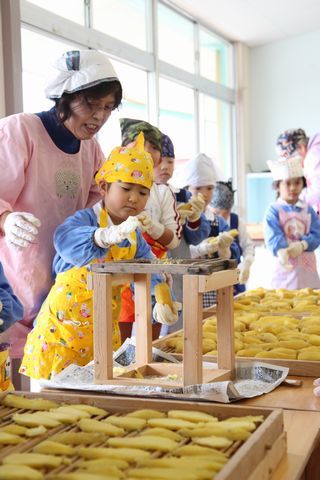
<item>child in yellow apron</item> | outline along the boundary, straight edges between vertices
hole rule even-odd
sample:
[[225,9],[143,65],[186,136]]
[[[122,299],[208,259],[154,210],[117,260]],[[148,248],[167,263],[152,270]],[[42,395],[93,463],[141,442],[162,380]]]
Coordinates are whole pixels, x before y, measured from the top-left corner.
[[8,341],[9,335],[9,328],[17,321],[23,319],[23,308],[21,303],[14,294],[7,280],[3,270],[2,264],[0,262],[0,391],[12,390],[13,386],[10,379],[9,351],[10,345]]
[[[87,289],[87,266],[93,263],[124,259],[142,258],[153,259],[151,251],[138,228],[140,224],[136,216],[142,211],[149,197],[149,192],[152,184],[153,166],[151,157],[144,149],[144,138],[141,132],[132,148],[122,147],[115,148],[97,174],[96,179],[104,198],[91,208],[79,211],[67,219],[55,232],[54,242],[57,253],[54,260],[53,269],[57,276],[54,284],[38,315],[36,325],[27,338],[20,372],[33,378],[42,378],[49,379],[72,363],[83,366],[93,359],[93,310],[92,291]],[[113,349],[120,347],[120,334],[117,320],[120,310],[120,288],[113,289]],[[153,276],[152,284],[164,282],[161,276]]]

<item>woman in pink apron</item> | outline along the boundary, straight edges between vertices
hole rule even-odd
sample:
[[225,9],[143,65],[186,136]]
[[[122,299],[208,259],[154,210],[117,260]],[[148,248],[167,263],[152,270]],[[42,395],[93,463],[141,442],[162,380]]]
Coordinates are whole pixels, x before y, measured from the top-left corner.
[[299,198],[302,191],[306,184],[303,174],[302,157],[294,156],[280,159],[273,162],[268,162],[274,181],[273,185],[277,193],[277,201],[268,207],[264,221],[265,241],[267,247],[272,253],[274,257],[272,280],[272,288],[283,288],[291,290],[305,288],[320,288],[320,281],[317,271],[314,250],[320,245],[320,221],[314,210]]

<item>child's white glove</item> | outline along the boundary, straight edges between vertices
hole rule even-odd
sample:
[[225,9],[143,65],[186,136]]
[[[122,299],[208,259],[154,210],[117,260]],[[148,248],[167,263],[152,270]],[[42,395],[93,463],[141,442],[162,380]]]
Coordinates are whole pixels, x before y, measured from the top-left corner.
[[230,246],[234,240],[234,238],[227,232],[223,232],[219,234],[218,239],[218,255],[223,259],[228,259],[231,257],[231,253]]
[[205,209],[205,201],[203,195],[199,192],[197,196],[190,197],[192,198],[189,200],[188,205],[190,205],[190,211],[187,216],[188,221],[192,222],[196,222],[200,219],[201,215]]
[[292,266],[289,262],[289,257],[288,248],[281,248],[283,249],[279,249],[277,253],[277,258],[278,256],[279,261],[283,268],[289,271],[293,269],[293,264]]
[[295,241],[289,244],[288,248],[287,249],[288,253],[291,258],[295,258],[302,254],[308,247],[308,243],[304,240],[300,241]]
[[156,303],[153,309],[153,318],[158,322],[165,325],[172,325],[177,322],[179,317],[178,313],[181,309],[183,305],[179,302],[173,301],[173,305],[172,309],[170,308],[168,304],[164,304]]
[[190,245],[190,250],[191,258],[200,258],[206,256],[206,255],[210,257],[211,256],[216,252],[217,252],[219,247],[218,242],[219,241],[216,242],[212,241],[214,237],[209,237],[201,242],[200,244],[196,245]]
[[6,218],[3,225],[3,229],[5,233],[5,239],[8,246],[12,247],[18,250],[28,247],[33,242],[35,238],[38,233],[38,227],[42,226],[40,220],[30,213],[24,212],[11,212]]
[[138,217],[139,220],[141,225],[141,229],[149,234],[153,239],[157,239],[163,235],[165,228],[165,226],[158,222],[153,220],[147,212],[142,212]]
[[109,227],[99,228],[95,231],[94,236],[95,243],[102,248],[108,248],[110,245],[117,244],[126,239],[132,244],[130,234],[137,229],[141,225],[137,217],[129,216],[124,222],[118,225],[114,225]]
[[252,264],[254,259],[252,255],[248,255],[248,257],[245,257],[242,262],[238,265],[239,271],[240,269],[239,282],[241,284],[246,284],[249,278],[250,270]]

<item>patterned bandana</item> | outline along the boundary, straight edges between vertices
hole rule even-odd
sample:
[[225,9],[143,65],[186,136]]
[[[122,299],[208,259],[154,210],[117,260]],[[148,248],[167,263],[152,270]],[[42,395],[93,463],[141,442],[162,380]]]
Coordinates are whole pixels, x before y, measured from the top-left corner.
[[164,157],[175,158],[174,147],[174,145],[168,135],[162,134],[162,157]]
[[144,133],[144,138],[152,144],[161,152],[162,142],[162,135],[159,129],[152,125],[147,122],[139,120],[126,118],[120,119],[120,124],[122,140],[122,145],[124,146],[134,141],[139,133],[142,132]]
[[60,99],[64,92],[70,94],[91,87],[95,86],[103,82],[108,82],[118,80],[117,74],[108,58],[103,54],[94,50],[75,50],[66,52],[56,60],[53,66],[55,70],[51,79],[45,89],[45,94],[48,99]]
[[218,181],[215,186],[213,194],[213,198],[211,204],[215,208],[226,210],[231,210],[234,204],[234,196],[235,190],[232,189],[232,183],[231,179],[227,182]]
[[304,175],[303,169],[302,165],[303,161],[302,157],[294,156],[285,158],[281,157],[276,161],[266,161],[271,171],[272,175],[274,181],[290,179],[291,178],[296,178],[303,177]]
[[308,137],[303,129],[290,129],[292,130],[287,130],[280,134],[277,140],[276,147],[276,151],[279,156],[283,157],[287,157],[292,155],[297,152],[295,151],[300,143],[307,145],[308,141]]
[[108,183],[120,182],[138,184],[150,189],[153,182],[153,163],[151,155],[144,150],[144,135],[141,131],[137,137],[135,143],[132,147],[117,147],[113,149],[108,158],[97,173],[95,179],[97,184],[104,180]]

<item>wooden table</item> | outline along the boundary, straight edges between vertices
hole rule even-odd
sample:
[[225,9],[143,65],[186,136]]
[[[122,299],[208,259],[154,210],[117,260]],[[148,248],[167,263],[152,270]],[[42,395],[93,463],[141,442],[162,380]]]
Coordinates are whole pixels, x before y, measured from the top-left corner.
[[287,377],[290,379],[302,380],[302,386],[300,387],[281,385],[273,391],[265,395],[251,399],[238,402],[246,406],[265,407],[280,408],[284,409],[284,424],[287,435],[287,454],[280,462],[273,474],[270,480],[320,480],[320,398],[313,395],[313,377]]

